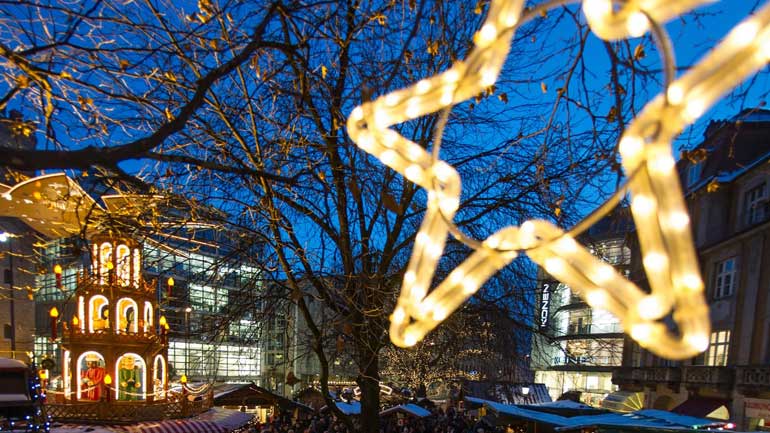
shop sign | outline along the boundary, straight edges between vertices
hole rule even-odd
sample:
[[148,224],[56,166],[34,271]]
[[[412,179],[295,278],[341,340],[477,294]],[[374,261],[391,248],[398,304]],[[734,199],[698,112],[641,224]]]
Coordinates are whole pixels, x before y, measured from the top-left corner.
[[765,399],[747,398],[745,400],[745,416],[751,418],[770,419],[770,400]]
[[551,283],[547,283],[543,285],[540,305],[539,312],[539,328],[547,328],[549,321],[549,314],[551,299]]

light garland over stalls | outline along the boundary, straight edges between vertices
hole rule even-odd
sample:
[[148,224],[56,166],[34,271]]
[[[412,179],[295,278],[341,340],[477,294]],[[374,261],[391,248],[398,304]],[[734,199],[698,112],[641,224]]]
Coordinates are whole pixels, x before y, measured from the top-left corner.
[[[629,125],[618,146],[632,199],[631,210],[639,235],[643,261],[651,289],[649,295],[573,240],[578,230],[568,233],[544,220],[527,221],[519,227],[505,227],[481,243],[467,239],[452,222],[460,203],[460,179],[457,170],[438,158],[438,143],[434,144],[433,155],[388,127],[414,118],[448,108],[478,94],[496,82],[516,28],[543,10],[569,2],[557,0],[547,3],[523,16],[523,0],[492,0],[487,19],[474,37],[475,46],[466,59],[440,74],[356,107],[347,121],[348,132],[355,144],[410,180],[428,190],[428,205],[403,281],[402,290],[391,318],[390,337],[397,346],[412,347],[478,290],[496,272],[524,251],[550,274],[574,289],[593,307],[607,309],[620,319],[626,332],[644,348],[669,359],[687,359],[707,349],[709,342],[710,326],[697,259],[692,243],[689,220],[672,155],[671,140],[700,116],[720,97],[762,67],[770,58],[770,6],[766,6],[734,28],[718,46],[686,74],[670,83]],[[641,36],[649,29],[709,1],[705,0],[627,0],[616,10],[610,0],[584,0],[582,7],[592,31],[605,40]],[[435,270],[450,233],[476,250],[429,293]],[[679,331],[673,334],[660,319],[671,312]],[[612,206],[605,205],[597,213],[607,213]]]

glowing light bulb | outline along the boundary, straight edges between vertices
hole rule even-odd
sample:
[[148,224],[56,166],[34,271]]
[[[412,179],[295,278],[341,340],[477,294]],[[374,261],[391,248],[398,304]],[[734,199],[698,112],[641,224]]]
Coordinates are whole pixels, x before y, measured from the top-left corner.
[[642,344],[648,343],[652,334],[652,325],[645,323],[633,324],[630,330],[630,334],[632,338]]
[[630,14],[627,19],[626,23],[626,27],[628,34],[632,37],[638,37],[642,36],[646,33],[649,28],[649,21],[647,17],[644,13],[638,11]]
[[640,137],[636,136],[626,136],[621,139],[619,146],[619,151],[624,158],[631,158],[639,154],[642,150],[644,146],[644,141]]
[[650,272],[656,272],[661,270],[667,263],[667,258],[664,254],[656,252],[651,252],[646,254],[643,260],[644,265],[648,270]]
[[454,169],[444,162],[440,161],[433,165],[432,169],[435,176],[438,180],[445,183],[452,177],[454,173]]
[[658,174],[666,174],[671,172],[674,168],[676,163],[674,159],[669,155],[658,155],[648,161],[648,167],[653,171]]
[[394,150],[390,149],[386,149],[388,150],[383,151],[381,155],[380,156],[380,160],[385,164],[389,166],[393,165],[397,158],[397,154]]
[[701,352],[705,351],[709,346],[709,337],[704,334],[695,334],[689,335],[686,338],[687,343],[692,347]]
[[567,253],[575,253],[578,249],[578,245],[576,241],[572,237],[568,235],[564,235],[556,242],[556,246],[558,249]]
[[666,93],[667,97],[669,103],[673,105],[679,105],[684,99],[684,90],[681,84],[677,83],[672,83],[669,87]]
[[466,278],[463,282],[462,287],[463,285],[463,290],[465,294],[470,294],[475,292],[478,288],[478,284],[476,280],[471,278]]
[[432,85],[429,80],[425,79],[419,81],[416,85],[416,92],[419,94],[424,94],[431,90]]
[[452,197],[444,197],[439,201],[439,206],[444,214],[450,214],[455,212],[459,207],[459,199]]
[[740,24],[734,28],[730,34],[730,39],[733,44],[740,47],[745,46],[753,42],[759,30],[759,25],[755,20],[750,20]]
[[601,308],[605,306],[608,300],[608,296],[605,291],[599,290],[592,290],[587,293],[586,298],[586,302],[593,307],[597,308]]
[[668,226],[675,230],[679,230],[678,231],[686,229],[689,225],[690,219],[687,213],[682,211],[675,211],[671,212],[665,220]]
[[663,304],[661,300],[658,296],[654,295],[648,295],[640,301],[637,305],[637,312],[641,318],[648,320],[652,320],[661,317],[664,313],[663,308]]
[[384,101],[387,106],[392,107],[396,105],[400,102],[400,97],[398,93],[390,93],[385,97]]
[[680,279],[680,283],[682,287],[688,290],[695,291],[701,291],[703,288],[703,284],[701,279],[698,275],[694,274],[687,274]]
[[632,200],[631,208],[634,213],[642,215],[648,215],[652,213],[655,209],[656,205],[655,201],[649,197],[644,195],[636,195]]
[[697,98],[693,98],[688,100],[685,110],[685,114],[688,120],[693,120],[698,118],[704,113],[706,108],[705,103],[702,99]]
[[452,68],[444,73],[442,76],[442,80],[446,83],[455,83],[459,80],[460,76],[459,72],[456,68]]
[[556,257],[551,257],[546,259],[544,263],[545,270],[550,274],[554,276],[561,275],[564,271],[566,267],[566,263],[563,259]]
[[410,118],[415,118],[419,116],[420,114],[419,104],[414,100],[409,102],[405,111],[405,114]]
[[420,246],[428,242],[429,242],[430,238],[429,237],[426,233],[421,231],[416,236],[415,241],[416,245],[420,245]]
[[373,149],[375,142],[373,135],[366,131],[361,131],[363,132],[359,135],[357,143],[358,147],[365,151],[370,153]]
[[503,19],[503,25],[506,27],[513,27],[519,20],[519,16],[518,14],[513,12],[509,12]]
[[449,276],[449,282],[453,285],[455,285],[460,284],[465,277],[465,273],[461,270],[459,269],[454,270]]
[[411,164],[406,168],[405,172],[405,176],[411,181],[415,183],[419,183],[423,177],[423,170],[419,165],[415,164]]
[[483,26],[478,33],[477,42],[476,42],[479,47],[485,47],[491,44],[497,37],[497,30],[494,24],[488,23]]
[[594,281],[600,285],[604,285],[615,277],[615,272],[611,265],[599,265],[595,270],[593,277]]
[[446,87],[442,92],[440,99],[440,103],[444,106],[446,106],[451,105],[453,101],[453,97],[454,89],[449,87]]
[[404,284],[409,285],[413,284],[416,280],[416,273],[411,270],[404,273]]
[[434,320],[438,321],[442,321],[446,318],[448,314],[446,309],[442,307],[436,307],[434,310],[432,315]]
[[481,69],[481,73],[480,82],[483,87],[488,87],[496,83],[497,77],[497,71],[490,67]]
[[414,331],[410,329],[406,331],[404,338],[404,342],[405,346],[410,347],[415,345],[418,340],[418,338],[415,331]]
[[406,317],[406,314],[404,309],[399,307],[395,309],[392,315],[392,320],[397,323],[400,323],[404,321]]
[[360,105],[352,110],[350,116],[354,121],[358,121],[363,120],[364,116],[363,108]]
[[583,10],[586,16],[598,18],[602,17],[612,12],[612,6],[611,1],[607,0],[583,0]]

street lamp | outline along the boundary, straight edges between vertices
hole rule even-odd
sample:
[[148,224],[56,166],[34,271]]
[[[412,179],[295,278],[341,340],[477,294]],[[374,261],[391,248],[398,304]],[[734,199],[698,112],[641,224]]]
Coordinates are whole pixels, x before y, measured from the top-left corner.
[[0,242],[8,242],[8,256],[9,268],[4,283],[9,285],[10,324],[11,330],[10,334],[11,346],[11,357],[15,359],[16,343],[15,317],[14,286],[14,270],[13,259],[14,255],[12,238],[15,236],[7,232],[0,232]]

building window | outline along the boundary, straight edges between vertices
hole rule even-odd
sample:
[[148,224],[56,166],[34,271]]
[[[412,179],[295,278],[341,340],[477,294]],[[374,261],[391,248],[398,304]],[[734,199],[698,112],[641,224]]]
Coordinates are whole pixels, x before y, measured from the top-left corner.
[[726,366],[727,362],[729,347],[730,333],[729,329],[724,331],[716,331],[711,333],[710,346],[707,354],[706,365],[711,366]]
[[703,162],[697,162],[695,163],[690,163],[687,170],[687,186],[691,186],[697,182],[700,178],[703,165]]
[[765,221],[769,213],[768,202],[766,195],[766,185],[763,181],[763,183],[747,191],[744,197],[744,216],[746,224],[750,225],[759,223]]
[[717,299],[730,296],[734,293],[736,272],[735,258],[730,258],[716,263],[715,267],[714,290],[714,298]]

